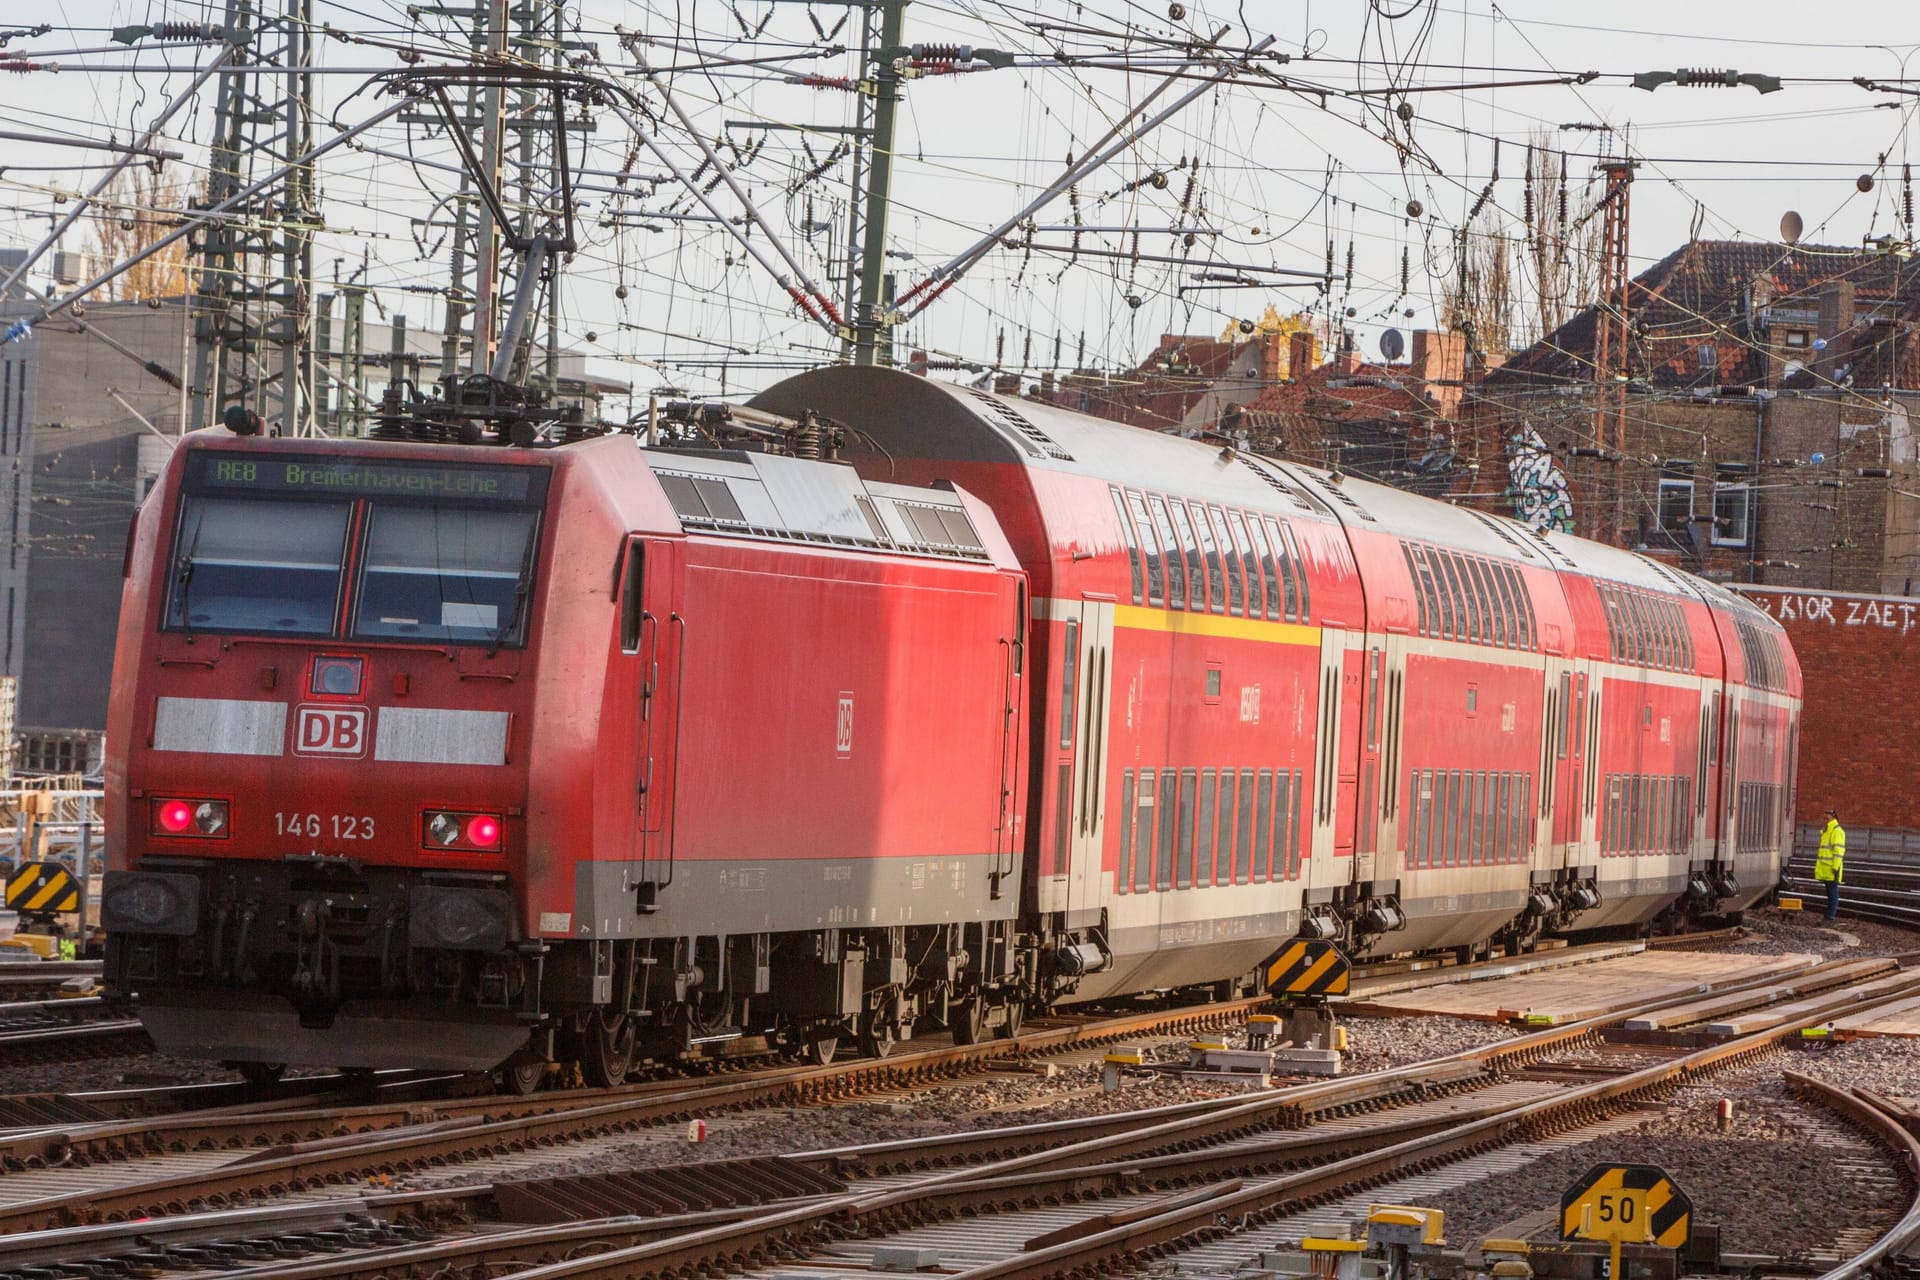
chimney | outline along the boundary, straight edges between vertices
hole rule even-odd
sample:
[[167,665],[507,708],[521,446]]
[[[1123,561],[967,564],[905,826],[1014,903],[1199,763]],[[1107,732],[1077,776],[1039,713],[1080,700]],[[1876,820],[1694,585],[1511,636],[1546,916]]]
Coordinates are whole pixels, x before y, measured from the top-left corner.
[[1416,330],[1411,338],[1410,372],[1422,392],[1437,403],[1445,416],[1454,416],[1462,396],[1461,384],[1465,376],[1466,342],[1464,333]]
[[1836,279],[1824,283],[1818,295],[1818,321],[1817,336],[1825,341],[1825,351],[1810,354],[1815,372],[1822,379],[1831,378],[1835,367],[1844,361],[1845,354],[1852,346],[1850,333],[1855,321],[1854,286],[1850,280]]
[[1337,359],[1337,368],[1340,373],[1351,374],[1357,370],[1360,360],[1354,333],[1352,329],[1342,329],[1340,339],[1340,347]]
[[1313,336],[1310,332],[1293,332],[1289,337],[1287,376],[1296,381],[1303,379],[1312,366]]
[[1259,344],[1260,352],[1259,377],[1265,386],[1277,383],[1283,375],[1282,341],[1279,333],[1262,333],[1254,340]]

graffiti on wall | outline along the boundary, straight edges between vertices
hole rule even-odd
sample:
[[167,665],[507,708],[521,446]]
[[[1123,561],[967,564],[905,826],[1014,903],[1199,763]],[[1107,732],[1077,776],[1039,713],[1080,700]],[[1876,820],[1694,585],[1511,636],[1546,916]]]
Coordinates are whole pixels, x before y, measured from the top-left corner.
[[1573,510],[1567,476],[1538,432],[1529,424],[1523,423],[1521,429],[1508,439],[1509,494],[1514,498],[1516,517],[1537,529],[1573,532]]
[[1920,602],[1901,599],[1804,594],[1765,595],[1755,592],[1748,597],[1782,623],[1816,623],[1828,626],[1879,628],[1905,637],[1920,628]]

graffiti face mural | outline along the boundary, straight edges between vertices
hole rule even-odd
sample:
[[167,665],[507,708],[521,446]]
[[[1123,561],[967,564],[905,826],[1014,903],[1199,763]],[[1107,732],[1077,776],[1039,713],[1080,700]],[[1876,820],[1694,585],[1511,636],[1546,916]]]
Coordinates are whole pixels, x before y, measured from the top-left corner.
[[1529,424],[1523,423],[1520,430],[1508,438],[1507,451],[1510,495],[1514,498],[1516,517],[1537,529],[1573,532],[1573,511],[1566,474],[1537,431]]

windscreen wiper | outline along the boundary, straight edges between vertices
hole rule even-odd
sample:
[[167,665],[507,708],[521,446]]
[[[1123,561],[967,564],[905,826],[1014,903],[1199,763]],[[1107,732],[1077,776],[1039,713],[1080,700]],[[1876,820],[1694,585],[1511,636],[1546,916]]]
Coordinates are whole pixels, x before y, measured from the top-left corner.
[[487,655],[489,659],[495,656],[503,638],[514,631],[524,611],[526,601],[530,593],[532,564],[537,532],[537,524],[530,528],[526,547],[516,582],[514,605],[501,625],[495,629],[488,646]]

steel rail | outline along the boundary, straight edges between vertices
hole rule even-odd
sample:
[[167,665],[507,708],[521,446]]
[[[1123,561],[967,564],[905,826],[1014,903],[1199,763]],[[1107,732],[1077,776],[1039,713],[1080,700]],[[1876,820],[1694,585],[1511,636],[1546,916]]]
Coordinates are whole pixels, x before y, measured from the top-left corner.
[[[1220,1223],[1269,1217],[1288,1206],[1528,1137],[1537,1137],[1588,1122],[1695,1074],[1771,1051],[1799,1024],[1768,1029],[1606,1081],[1573,1088],[1559,1095],[1299,1173],[1247,1186],[1238,1181],[1181,1197],[1176,1203],[1118,1215],[1127,1221],[1087,1236],[957,1274],[968,1280],[1032,1280],[1077,1272],[1109,1273],[1114,1265],[1192,1237],[1227,1230]],[[956,1177],[939,1177],[878,1196],[836,1198],[665,1241],[504,1273],[494,1271],[495,1280],[623,1280],[697,1272],[701,1267],[737,1267],[791,1255],[793,1250],[869,1226],[891,1229],[941,1214],[988,1210],[1012,1198],[994,1179],[998,1165]],[[1082,1194],[1095,1179],[1077,1169],[1049,1174],[1058,1199]]]
[[1912,1115],[1898,1104],[1869,1089],[1859,1088],[1849,1091],[1799,1072],[1787,1071],[1782,1073],[1789,1090],[1810,1098],[1841,1115],[1891,1151],[1904,1168],[1913,1194],[1906,1212],[1872,1246],[1823,1273],[1817,1280],[1865,1280],[1882,1262],[1920,1242],[1920,1141],[1908,1130]]
[[391,1170],[408,1170],[616,1132],[725,1109],[809,1103],[948,1078],[995,1059],[1102,1044],[1152,1028],[1175,1031],[1208,1027],[1266,1004],[1264,997],[1036,1031],[1019,1039],[941,1049],[890,1059],[865,1059],[831,1066],[784,1069],[753,1078],[653,1092],[582,1106],[561,1104],[545,1112],[494,1120],[487,1115],[431,1117],[419,1124],[387,1130],[370,1140],[363,1134],[284,1145],[234,1164],[104,1189],[84,1198],[68,1194],[0,1206],[0,1235],[241,1204],[255,1199]]
[[[638,1262],[671,1255],[679,1266],[709,1246],[728,1259],[786,1247],[799,1234],[830,1233],[850,1223],[876,1229],[887,1223],[968,1212],[1008,1203],[1120,1195],[1152,1186],[1180,1186],[1204,1177],[1243,1177],[1454,1132],[1466,1121],[1489,1122],[1516,1111],[1513,1101],[1465,1102],[1443,1114],[1407,1115],[1355,1132],[1301,1132],[1297,1127],[1315,1116],[1351,1113],[1412,1096],[1434,1099],[1471,1084],[1499,1082],[1487,1064],[1510,1068],[1591,1036],[1596,1027],[1629,1015],[1617,1013],[1410,1066],[1319,1085],[1300,1086],[1251,1101],[1235,1098],[974,1134],[915,1139],[806,1153],[780,1158],[845,1176],[899,1169],[925,1169],[998,1153],[996,1162],[917,1180],[910,1187],[654,1219],[616,1219],[505,1231],[256,1270],[254,1280],[329,1280],[480,1267],[491,1270],[566,1255],[587,1240],[604,1250],[644,1250]],[[1164,1202],[1145,1212],[1103,1216],[1106,1226],[1151,1218],[1170,1209]],[[478,1197],[486,1188],[409,1194],[411,1198]],[[1194,1192],[1190,1203],[1203,1203],[1226,1192],[1217,1186]],[[35,1247],[58,1247],[64,1232],[37,1239]],[[1648,1002],[1647,1009],[1698,997],[1689,995]],[[410,1197],[379,1197],[380,1206],[395,1206]],[[1248,1140],[1261,1129],[1283,1130],[1270,1138]],[[1765,988],[1765,980],[1738,985]]]

